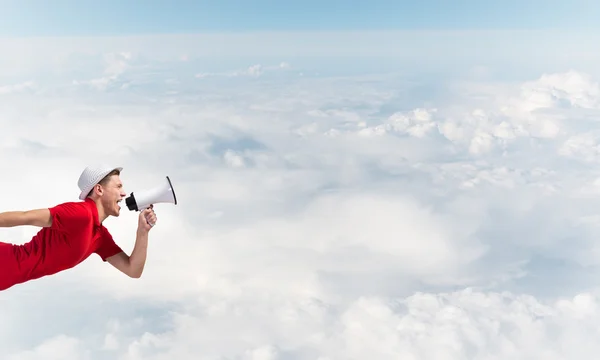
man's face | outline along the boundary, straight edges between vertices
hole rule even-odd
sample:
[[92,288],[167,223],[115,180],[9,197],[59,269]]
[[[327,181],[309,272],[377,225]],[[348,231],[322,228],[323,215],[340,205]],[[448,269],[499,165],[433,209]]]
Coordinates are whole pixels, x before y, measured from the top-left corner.
[[103,187],[102,202],[106,215],[119,216],[121,207],[119,203],[126,197],[126,193],[124,191],[122,182],[119,175],[112,175],[107,184]]

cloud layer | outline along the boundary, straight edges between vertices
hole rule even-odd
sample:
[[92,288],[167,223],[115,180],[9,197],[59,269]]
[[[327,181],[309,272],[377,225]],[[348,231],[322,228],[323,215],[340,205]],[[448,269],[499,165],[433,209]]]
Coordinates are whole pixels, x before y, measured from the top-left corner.
[[[62,65],[42,75],[33,70],[26,76],[0,78],[0,143],[5,185],[1,211],[42,207],[76,199],[78,174],[88,163],[105,162],[125,167],[123,178],[127,193],[158,184],[169,174],[180,204],[156,206],[160,224],[152,230],[147,267],[142,279],[130,280],[94,257],[72,270],[16,287],[0,294],[0,354],[6,359],[251,359],[255,360],[346,359],[556,359],[589,357],[597,352],[598,302],[595,279],[600,273],[599,218],[596,214],[600,174],[595,168],[600,158],[598,133],[594,130],[600,110],[600,79],[576,67],[509,80],[485,76],[487,67],[474,67],[472,73],[436,78],[388,73],[328,73],[286,57],[218,70],[187,54],[163,61],[133,50],[88,54],[83,47],[55,59]],[[107,220],[107,227],[127,253],[133,248],[137,214],[124,210],[120,218]],[[2,228],[3,241],[26,243],[37,228]]]

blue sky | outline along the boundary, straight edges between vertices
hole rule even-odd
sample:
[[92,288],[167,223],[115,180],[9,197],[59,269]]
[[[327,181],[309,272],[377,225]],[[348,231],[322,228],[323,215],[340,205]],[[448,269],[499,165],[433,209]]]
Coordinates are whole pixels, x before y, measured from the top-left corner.
[[150,33],[182,33],[212,31],[294,30],[437,29],[518,28],[567,28],[592,26],[597,18],[600,6],[589,0],[559,1],[528,0],[486,1],[464,0],[453,1],[431,0],[420,1],[356,0],[350,6],[348,1],[338,0],[279,1],[267,0],[244,1],[240,0],[205,1],[201,0],[157,1],[121,1],[59,0],[50,2],[39,0],[3,0],[0,4],[0,35],[6,36],[55,35],[112,35]]

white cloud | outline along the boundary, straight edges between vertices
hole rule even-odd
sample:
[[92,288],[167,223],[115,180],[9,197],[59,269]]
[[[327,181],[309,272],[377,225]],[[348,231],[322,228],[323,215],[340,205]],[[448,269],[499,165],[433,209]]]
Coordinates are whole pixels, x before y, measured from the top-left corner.
[[26,82],[15,84],[8,85],[4,85],[0,86],[0,95],[15,93],[21,92],[32,89],[35,89],[35,83],[32,81],[26,81]]
[[598,83],[585,74],[571,70],[567,72],[558,74],[543,74],[539,80],[527,82],[523,85],[522,91],[522,95],[524,102],[523,106],[527,112],[540,108],[554,107],[556,106],[560,107],[566,105],[587,108],[597,108],[600,104],[600,88]]
[[47,359],[51,360],[68,359],[91,359],[90,353],[83,348],[81,342],[76,338],[63,335],[59,335],[45,341],[31,350],[27,350],[14,354],[8,355],[7,360],[28,360]]
[[[390,299],[365,295],[342,305],[328,304],[297,297],[287,300],[263,296],[254,298],[247,296],[230,301],[214,299],[212,303],[186,308],[184,313],[173,314],[172,323],[175,331],[163,333],[146,332],[132,338],[125,333],[114,333],[125,342],[116,352],[105,352],[106,357],[97,352],[96,358],[109,358],[113,353],[122,359],[139,359],[160,360],[172,358],[198,358],[283,359],[287,358],[360,359],[371,356],[380,359],[394,359],[400,357],[408,359],[522,359],[543,357],[551,359],[574,358],[585,358],[598,351],[596,324],[598,317],[598,302],[596,294],[584,293],[551,301],[541,301],[531,296],[466,289],[461,291],[434,294],[419,292],[402,299]],[[78,348],[74,339],[61,338],[65,347],[53,348],[61,354],[82,356],[91,349]],[[40,346],[36,351],[41,355],[41,349],[51,350],[49,344]],[[29,359],[28,352],[14,359]]]
[[[105,90],[110,86],[119,80],[119,78],[127,69],[131,65],[127,64],[132,60],[132,54],[124,52],[126,53],[107,53],[103,56],[105,64],[104,76],[98,78],[94,78],[90,80],[73,80],[73,85],[87,84],[96,89],[101,90]],[[130,84],[124,83],[119,87],[123,88],[127,88]]]
[[274,66],[267,66],[260,64],[255,64],[250,66],[245,69],[232,71],[220,72],[202,72],[195,75],[196,78],[201,79],[212,77],[246,77],[257,78],[262,76],[266,73],[270,73],[276,71],[281,71],[284,69],[290,69],[291,65],[286,62],[282,62],[278,65]]
[[[598,320],[596,280],[600,263],[598,201],[600,175],[589,165],[598,162],[599,138],[594,130],[600,110],[597,77],[574,64],[558,72],[537,71],[506,82],[497,78],[499,51],[469,68],[465,76],[478,75],[477,83],[454,72],[438,80],[425,77],[421,67],[407,80],[405,62],[396,63],[399,72],[328,71],[349,53],[379,55],[389,52],[366,35],[356,48],[340,45],[336,59],[311,58],[330,54],[326,45],[338,38],[331,34],[307,47],[294,50],[291,38],[272,34],[251,56],[219,57],[220,67],[202,57],[204,40],[193,46],[177,35],[168,40],[118,39],[111,45],[100,39],[54,49],[30,39],[28,53],[48,52],[47,61],[0,83],[5,106],[0,107],[0,150],[5,176],[1,211],[41,207],[76,199],[78,174],[88,162],[104,161],[122,166],[127,193],[157,184],[169,174],[180,204],[157,204],[159,225],[152,230],[147,264],[142,280],[127,279],[94,255],[76,269],[21,285],[1,293],[0,350],[7,359],[210,359],[476,359],[587,358],[598,352],[594,325]],[[124,210],[120,218],[105,223],[127,253],[133,249],[137,214]],[[235,49],[246,37],[239,35],[215,50],[216,54],[242,55],[256,39]],[[36,228],[1,229],[3,241],[28,242]],[[13,50],[2,62],[17,63],[20,55]],[[457,62],[471,50],[465,50],[439,69]],[[16,41],[0,46],[24,50]],[[162,50],[153,50],[152,43],[162,43]],[[364,68],[379,68],[375,61]]]

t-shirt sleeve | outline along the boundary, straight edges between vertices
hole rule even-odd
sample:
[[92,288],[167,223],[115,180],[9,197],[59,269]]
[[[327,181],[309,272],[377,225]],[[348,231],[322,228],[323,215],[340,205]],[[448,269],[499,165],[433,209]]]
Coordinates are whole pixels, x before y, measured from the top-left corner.
[[103,229],[103,233],[99,240],[99,244],[95,252],[95,253],[99,255],[103,261],[108,261],[106,259],[123,251],[115,242],[111,234],[105,229]]
[[83,207],[82,203],[70,202],[66,202],[49,208],[52,220],[51,229],[67,232],[71,230],[76,230],[84,227],[89,223],[90,219],[89,212],[81,208]]

